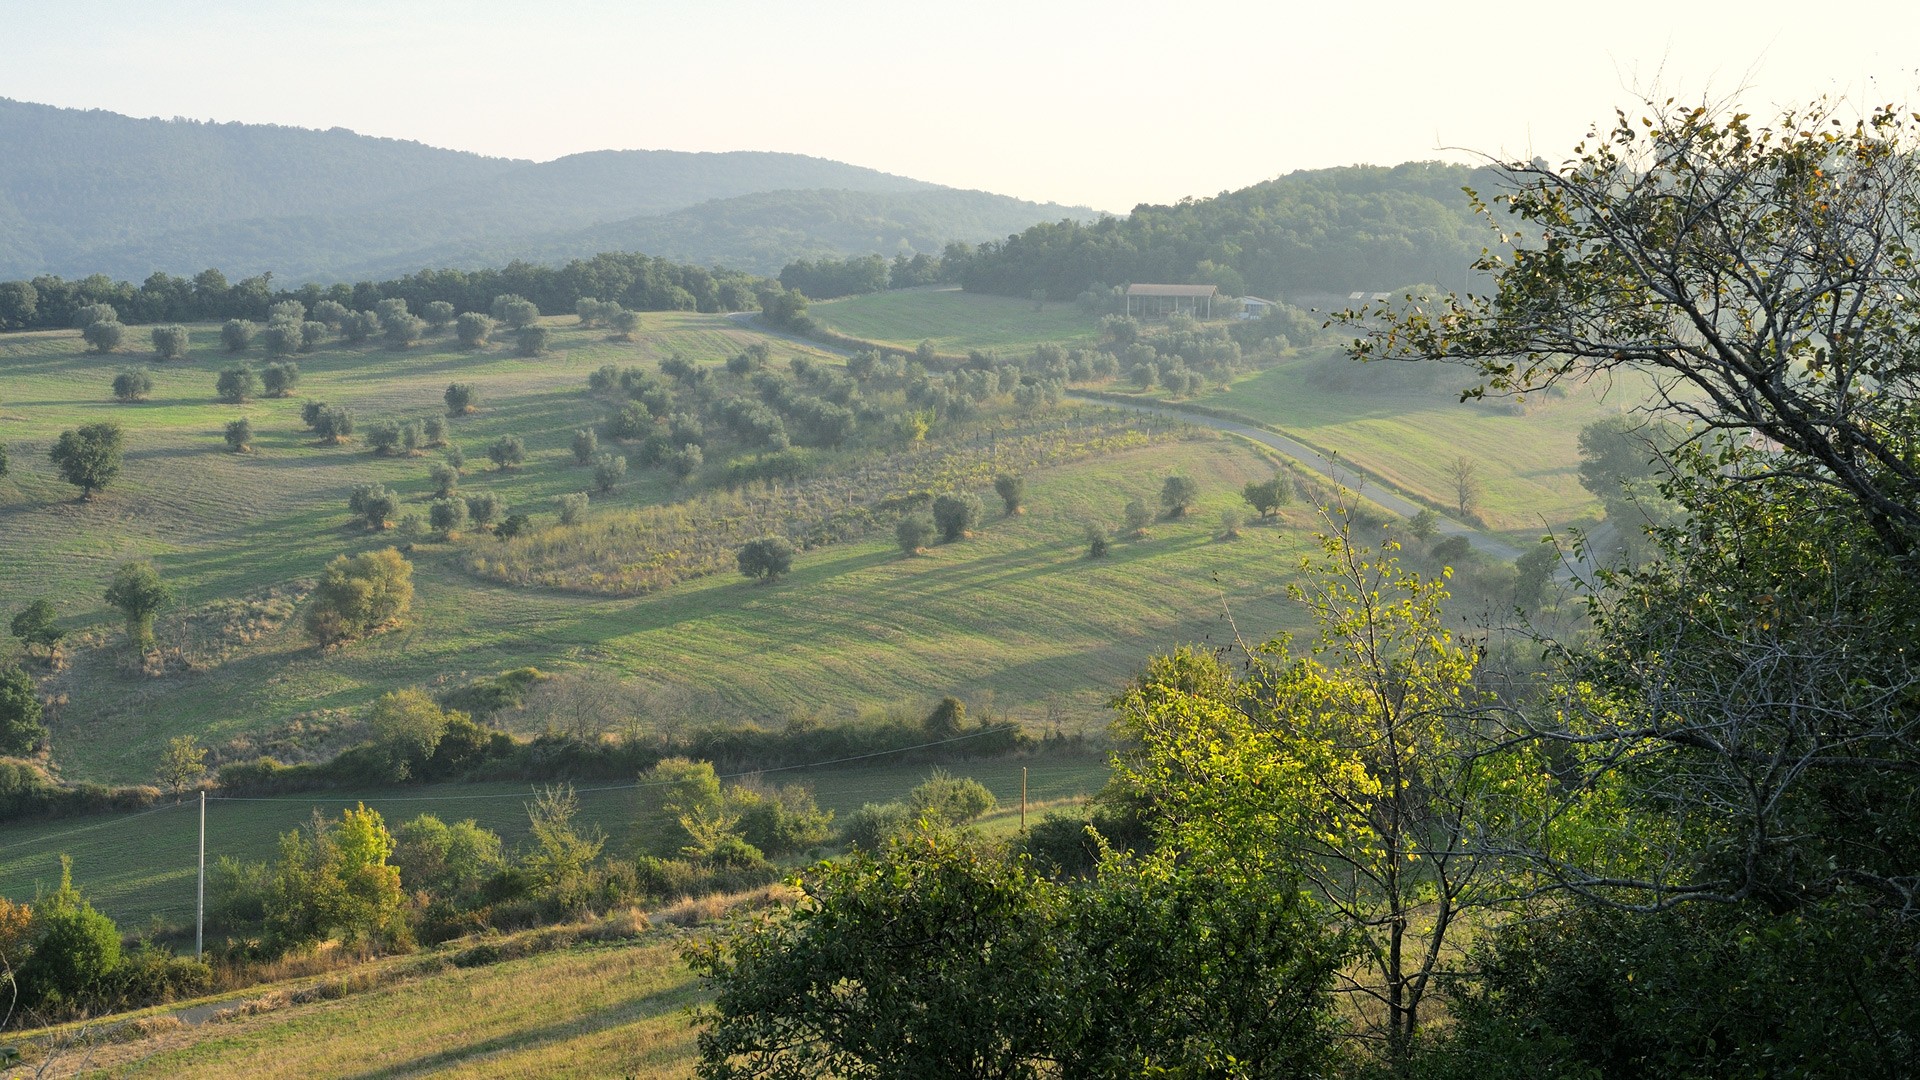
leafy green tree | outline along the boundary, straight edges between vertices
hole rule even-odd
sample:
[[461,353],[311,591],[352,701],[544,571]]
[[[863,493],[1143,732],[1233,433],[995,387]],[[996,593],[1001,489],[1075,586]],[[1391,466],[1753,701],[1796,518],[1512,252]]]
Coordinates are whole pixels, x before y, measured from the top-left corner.
[[548,327],[537,325],[525,325],[516,330],[516,353],[523,357],[537,357],[545,354],[548,350],[551,339],[551,332]]
[[498,496],[491,492],[484,492],[467,496],[465,500],[467,506],[469,519],[476,528],[486,532],[500,517],[503,506]]
[[0,282],[0,329],[23,329],[31,325],[38,311],[38,291],[27,281]]
[[0,667],[0,756],[23,757],[35,751],[45,739],[47,732],[42,722],[43,708],[34,680],[17,666]]
[[145,653],[154,647],[153,618],[160,611],[171,605],[175,598],[173,591],[160,577],[151,563],[144,559],[120,564],[104,596],[105,600],[120,611],[124,619],[129,640],[137,652]]
[[349,510],[363,519],[367,528],[382,531],[390,526],[392,518],[399,512],[400,500],[396,493],[376,482],[369,484],[358,485],[349,496]]
[[[972,822],[995,808],[997,801],[990,791],[972,778],[956,778],[942,770],[935,769],[928,779],[910,792],[906,801],[909,810],[914,819],[941,826],[956,826]],[[957,719],[952,726],[958,731]]]
[[428,472],[429,478],[434,485],[435,498],[445,499],[450,498],[458,492],[459,481],[461,477],[460,471],[449,464],[443,462],[430,465]]
[[790,571],[794,553],[791,543],[781,536],[767,536],[750,541],[739,549],[736,556],[737,566],[742,575],[759,582],[771,584]]
[[400,873],[402,882],[412,889],[424,890],[431,896],[447,900],[478,896],[484,886],[506,868],[500,836],[469,819],[449,825],[433,814],[423,814],[402,826],[397,834],[393,860]]
[[423,305],[422,314],[429,325],[436,332],[441,331],[454,322],[455,316],[455,308],[449,301],[435,300]]
[[223,437],[231,453],[250,453],[253,448],[252,444],[253,430],[249,419],[243,417],[228,422],[224,427]]
[[444,394],[447,415],[455,417],[469,414],[477,410],[478,404],[478,392],[476,387],[469,383],[453,383],[448,386]]
[[450,492],[434,500],[429,511],[429,521],[432,528],[446,537],[451,538],[457,535],[467,524],[468,514],[466,501]]
[[902,552],[909,555],[920,553],[928,544],[936,532],[933,520],[927,516],[919,514],[904,514],[896,524],[896,541]]
[[35,600],[13,617],[10,624],[10,631],[30,654],[35,647],[45,650],[50,657],[65,633],[57,627],[57,612],[52,602],[44,597]]
[[590,900],[591,868],[605,844],[605,836],[598,827],[584,828],[577,823],[578,799],[570,785],[543,789],[529,806],[529,832],[534,845],[521,861],[535,895],[556,911],[569,912],[581,909]]
[[411,564],[393,547],[350,556],[338,556],[328,564],[310,602],[305,621],[307,631],[319,644],[328,645],[361,637],[406,615],[412,600]]
[[153,326],[151,333],[151,340],[156,354],[163,360],[175,360],[184,359],[187,354],[190,342],[190,334],[186,327],[176,324]]
[[1022,513],[1024,509],[1025,479],[1015,474],[1001,473],[994,478],[995,491],[1002,500],[1005,513],[1010,516]]
[[270,942],[282,949],[302,948],[334,937],[350,944],[368,943],[378,947],[406,946],[411,940],[405,916],[405,896],[398,870],[388,862],[396,845],[380,814],[361,805],[344,812],[337,823],[316,815],[308,830],[286,833],[280,839],[280,857],[273,870],[263,908]]
[[611,492],[624,477],[628,469],[628,461],[624,456],[608,452],[597,455],[594,462],[594,477],[596,488],[603,493]]
[[216,394],[222,402],[233,404],[245,403],[259,393],[259,378],[250,367],[244,366],[224,369],[216,379]]
[[272,398],[288,398],[298,383],[300,372],[298,364],[292,361],[268,363],[260,373],[261,384],[267,397]]
[[446,449],[444,457],[446,463],[458,471],[464,470],[465,459],[464,452],[458,444],[449,444]]
[[454,716],[465,718],[463,713],[448,713],[426,695],[416,690],[402,690],[387,693],[377,700],[368,714],[368,722],[375,749],[387,765],[389,779],[401,781],[417,775],[439,744]]
[[524,513],[511,513],[496,527],[495,534],[502,539],[509,539],[527,532],[531,529],[531,517]]
[[1281,507],[1292,501],[1292,484],[1286,476],[1277,474],[1267,481],[1249,481],[1242,489],[1242,499],[1264,519],[1272,518]]
[[31,1007],[83,1007],[105,996],[123,957],[119,930],[112,920],[97,911],[72,884],[70,858],[61,856],[61,886],[35,902],[33,918],[36,931],[33,948],[17,972],[20,1002]]
[[152,391],[153,383],[151,373],[143,368],[128,368],[117,374],[113,381],[112,388],[116,400],[125,403],[147,400]]
[[101,320],[91,323],[84,328],[82,335],[92,353],[105,354],[117,350],[125,339],[125,327],[118,321]]
[[[575,525],[584,520],[589,504],[589,497],[586,492],[561,494],[555,498],[560,522],[563,525]],[[599,468],[596,462],[596,480],[598,480]]]
[[249,347],[257,331],[256,325],[249,320],[234,318],[223,324],[221,331],[222,346],[230,353],[242,352]]
[[572,449],[577,465],[589,465],[599,452],[597,433],[591,428],[575,429],[572,439]]
[[403,313],[383,322],[383,332],[388,345],[397,348],[407,348],[417,343],[423,336],[427,328],[426,321],[417,316]]
[[94,492],[109,484],[121,471],[124,446],[124,437],[119,424],[102,422],[63,432],[49,452],[49,457],[67,482],[83,489],[82,499],[91,499]]
[[456,322],[456,334],[461,346],[472,349],[483,347],[487,344],[496,327],[495,320],[486,314],[475,312],[468,312],[460,315]]
[[954,542],[967,536],[978,524],[982,508],[978,498],[969,493],[947,493],[936,497],[932,505],[932,519],[944,542]]
[[261,332],[260,337],[268,355],[276,357],[289,356],[299,351],[304,343],[304,335],[299,322],[279,320],[269,322]]
[[523,441],[516,435],[503,435],[488,447],[488,457],[497,468],[504,470],[516,468],[525,462],[525,449]]
[[1198,498],[1198,484],[1188,477],[1174,475],[1166,478],[1161,489],[1160,500],[1164,515],[1170,519],[1184,517]]
[[163,786],[176,795],[198,786],[207,773],[205,759],[209,751],[196,743],[191,734],[172,738],[162,755],[157,771],[157,778]]
[[696,761],[683,757],[668,757],[642,773],[635,794],[635,824],[636,850],[641,854],[661,858],[675,858],[684,854],[696,825],[725,821],[727,829],[737,822],[737,816],[729,817],[720,781],[711,762]]
[[317,413],[313,426],[316,433],[329,445],[337,445],[347,440],[353,434],[356,425],[354,415],[351,410],[343,407],[322,406]]

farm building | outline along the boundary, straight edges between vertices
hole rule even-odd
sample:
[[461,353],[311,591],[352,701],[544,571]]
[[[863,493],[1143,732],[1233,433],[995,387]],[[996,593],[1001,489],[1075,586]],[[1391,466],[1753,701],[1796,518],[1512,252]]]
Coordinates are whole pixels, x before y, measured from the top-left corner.
[[1219,287],[1212,285],[1131,284],[1126,288],[1127,315],[1142,317],[1160,317],[1180,312],[1204,318],[1211,317],[1212,301]]

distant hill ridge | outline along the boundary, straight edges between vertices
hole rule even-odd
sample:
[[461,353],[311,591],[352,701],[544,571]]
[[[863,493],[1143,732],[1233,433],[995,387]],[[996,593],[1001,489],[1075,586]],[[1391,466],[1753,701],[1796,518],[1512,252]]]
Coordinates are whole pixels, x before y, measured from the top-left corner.
[[186,275],[213,265],[236,278],[271,270],[282,283],[376,277],[437,265],[494,266],[504,258],[565,259],[617,246],[703,263],[736,263],[766,273],[797,257],[938,249],[944,241],[999,238],[1039,221],[1095,216],[1089,209],[1036,204],[981,192],[968,192],[817,157],[767,152],[594,151],[538,163],[435,148],[416,142],[272,125],[149,119],[0,99],[0,280],[100,273],[136,281],[157,270]]

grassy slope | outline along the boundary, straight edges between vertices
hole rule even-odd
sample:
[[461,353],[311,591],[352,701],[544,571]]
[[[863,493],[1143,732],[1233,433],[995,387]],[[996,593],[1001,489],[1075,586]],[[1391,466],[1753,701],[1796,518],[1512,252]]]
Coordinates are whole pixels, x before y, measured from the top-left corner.
[[975,349],[1017,350],[1050,341],[1072,346],[1094,343],[1098,335],[1098,319],[1087,315],[1072,303],[1049,302],[1037,313],[1030,301],[963,292],[956,287],[893,291],[811,304],[808,313],[823,325],[842,334],[911,350],[923,340],[931,341],[937,353],[963,353]]
[[[156,917],[169,926],[191,929],[199,820],[196,806],[189,804],[144,816],[118,815],[0,826],[0,894],[21,902],[58,885],[60,853],[73,856],[76,881],[97,906],[132,931]],[[424,812],[452,821],[469,818],[499,832],[510,847],[525,840],[528,784],[500,783],[321,793],[264,801],[209,801],[207,816],[208,863],[223,855],[255,861],[273,858],[277,835],[305,824],[315,807],[333,816],[361,800],[382,812],[391,829]],[[947,768],[956,775],[972,776],[993,791],[1004,807],[1018,810],[1022,765],[1029,767],[1029,798],[1035,803],[1073,798],[1097,790],[1107,777],[1104,764],[1089,760],[1048,758],[1030,761],[957,762]],[[896,800],[926,777],[930,766],[885,763],[789,770],[765,775],[773,783],[805,783],[814,789],[818,803],[842,817],[866,803]],[[632,842],[633,790],[580,790],[582,820],[599,825],[609,837],[609,850],[625,851]]]
[[1525,540],[1539,535],[1544,525],[1557,527],[1599,514],[1599,502],[1579,485],[1577,436],[1582,426],[1602,416],[1631,406],[1638,398],[1621,386],[1606,394],[1578,387],[1565,396],[1534,396],[1518,412],[1507,402],[1460,403],[1459,391],[1469,383],[1464,373],[1448,367],[1423,387],[1383,366],[1358,369],[1347,390],[1325,389],[1308,378],[1321,359],[1311,355],[1238,379],[1229,387],[1192,399],[1197,403],[1244,414],[1351,462],[1445,508],[1455,501],[1449,468],[1462,454],[1474,462],[1484,490],[1480,511],[1490,527]]
[[[349,524],[344,503],[353,484],[377,479],[404,493],[407,511],[425,512],[428,461],[377,458],[358,446],[312,447],[297,421],[298,400],[223,406],[210,401],[216,356],[157,370],[154,402],[124,407],[108,401],[107,382],[130,358],[87,358],[70,332],[0,338],[0,420],[14,452],[18,484],[0,488],[0,590],[8,613],[33,596],[54,596],[68,625],[88,624],[108,647],[86,650],[54,687],[69,698],[53,720],[55,755],[71,776],[127,781],[147,778],[167,737],[192,731],[211,744],[277,727],[313,709],[356,709],[387,689],[526,664],[607,666],[656,688],[684,688],[698,716],[780,716],[798,709],[842,716],[859,708],[937,693],[993,694],[1002,705],[1098,722],[1103,696],[1149,652],[1223,631],[1220,596],[1233,597],[1246,623],[1265,635],[1282,616],[1275,569],[1290,567],[1302,541],[1298,529],[1258,529],[1240,543],[1213,543],[1210,527],[1244,481],[1270,471],[1264,458],[1226,439],[1165,444],[1029,478],[1031,514],[1007,521],[992,511],[979,539],[904,560],[883,539],[804,554],[791,579],[770,589],[720,575],[639,600],[611,600],[487,585],[458,568],[453,547],[423,544],[415,553],[416,610],[407,627],[325,655],[311,648],[291,621],[184,674],[156,680],[125,670],[111,613],[98,597],[117,560],[151,556],[189,608],[311,579],[333,554],[394,542]],[[586,374],[603,362],[631,363],[677,351],[699,358],[726,356],[754,337],[721,317],[649,316],[645,341],[622,346],[562,327],[555,356],[535,361],[424,346],[403,355],[383,349],[329,349],[302,359],[301,394],[357,408],[361,419],[433,413],[447,381],[476,381],[490,407],[452,425],[473,466],[490,440],[510,431],[527,439],[529,463],[515,474],[475,473],[464,489],[499,492],[512,509],[548,514],[552,495],[587,486],[566,449],[572,428],[596,420],[603,409],[583,392]],[[1194,523],[1169,524],[1099,564],[1081,558],[1085,520],[1115,521],[1128,497],[1152,498],[1161,477],[1176,469],[1194,474],[1207,495]],[[59,429],[114,418],[129,428],[126,475],[91,504],[76,503],[43,456]],[[228,417],[253,417],[261,452],[245,457],[223,453],[217,432]],[[602,505],[630,505],[667,496],[666,483],[649,471]]]
[[[705,996],[679,955],[685,935],[671,930],[650,932],[629,943],[581,945],[475,968],[429,967],[415,957],[386,961],[353,973],[379,980],[369,988],[338,998],[282,1006],[271,1011],[178,1028],[140,1039],[68,1051],[48,1072],[66,1076],[65,1059],[123,1077],[169,1077],[458,1076],[690,1077],[697,1050],[688,1011]],[[258,1000],[311,982],[250,990],[246,1000]]]

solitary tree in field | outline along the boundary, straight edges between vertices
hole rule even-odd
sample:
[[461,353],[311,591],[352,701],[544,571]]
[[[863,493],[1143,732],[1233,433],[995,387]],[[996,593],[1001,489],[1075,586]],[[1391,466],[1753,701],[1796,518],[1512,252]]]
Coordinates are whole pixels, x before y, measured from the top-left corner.
[[173,590],[160,578],[150,561],[140,560],[121,564],[103,598],[121,612],[125,621],[129,641],[138,652],[144,653],[152,649],[154,644],[152,627],[154,615],[174,602]]
[[745,576],[760,582],[771,584],[790,571],[794,552],[792,546],[783,536],[767,536],[750,541],[739,549],[736,558],[739,570]]
[[932,506],[933,520],[944,541],[949,542],[957,541],[967,535],[978,523],[982,511],[979,499],[969,493],[949,493],[936,497]]
[[1291,501],[1291,485],[1286,477],[1278,474],[1266,481],[1249,481],[1242,489],[1242,499],[1264,518],[1272,517],[1280,507]]
[[94,492],[109,483],[121,470],[124,442],[122,430],[118,424],[108,422],[89,425],[63,432],[48,455],[66,481],[83,489],[83,499],[91,499]]
[[156,353],[163,360],[176,360],[185,358],[189,343],[189,333],[185,327],[177,325],[154,326],[151,332],[151,340]]
[[116,400],[125,403],[144,401],[149,397],[153,387],[153,382],[150,372],[143,368],[129,368],[119,373],[113,381],[112,388]]
[[247,453],[252,451],[251,439],[253,432],[250,420],[244,417],[228,422],[224,430],[224,440],[232,453]]
[[454,383],[447,386],[444,396],[448,416],[462,416],[476,411],[478,402],[478,392],[472,383]]
[[233,404],[243,403],[256,396],[259,391],[259,378],[252,368],[243,366],[222,370],[216,381],[216,392],[222,402]]
[[52,602],[45,598],[38,598],[14,616],[10,625],[10,631],[30,654],[35,647],[42,648],[50,658],[56,646],[65,635],[56,625],[57,612]]
[[91,351],[102,354],[111,352],[119,348],[124,339],[125,327],[117,321],[100,320],[91,323],[85,327],[82,334]]
[[495,320],[486,314],[474,312],[460,314],[456,322],[456,334],[462,346],[468,348],[478,348],[486,345],[495,329]]
[[1136,499],[1128,502],[1123,510],[1123,518],[1128,534],[1137,539],[1144,536],[1147,528],[1153,519],[1153,513],[1143,501]]
[[901,517],[896,526],[896,541],[902,552],[910,555],[918,553],[925,548],[935,533],[935,526],[931,518],[918,514],[908,514]]
[[411,564],[393,547],[358,555],[337,557],[328,564],[314,594],[305,621],[308,634],[324,646],[360,637],[400,618],[409,610],[412,597]]
[[1002,500],[1005,513],[1011,516],[1023,513],[1024,505],[1025,482],[1023,477],[1014,474],[1002,473],[995,477],[994,484],[996,492]]
[[488,447],[488,455],[497,468],[504,470],[516,468],[524,462],[525,452],[523,440],[514,435],[503,435]]
[[227,321],[222,327],[221,333],[223,346],[230,352],[237,353],[243,351],[250,345],[257,330],[256,325],[248,320],[235,318]]
[[611,492],[625,475],[628,469],[628,461],[624,456],[608,452],[599,454],[594,461],[594,477],[597,488],[602,492]]
[[1169,519],[1183,517],[1197,500],[1198,494],[1198,485],[1191,479],[1183,476],[1175,475],[1167,477],[1163,484],[1160,499],[1165,514]]
[[1110,542],[1107,531],[1104,527],[1097,524],[1089,523],[1085,528],[1085,533],[1088,543],[1087,554],[1089,558],[1103,558],[1108,555],[1110,548]]
[[516,332],[517,354],[524,357],[533,357],[543,355],[548,351],[551,338],[550,330],[546,327],[537,325],[528,325],[519,328]]
[[393,454],[399,447],[402,436],[399,422],[391,420],[378,420],[367,425],[365,436],[366,443],[375,453],[385,456]]

